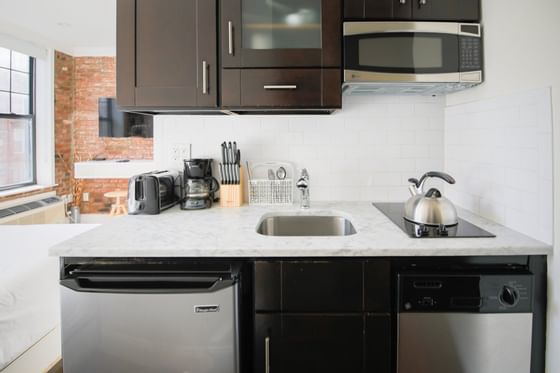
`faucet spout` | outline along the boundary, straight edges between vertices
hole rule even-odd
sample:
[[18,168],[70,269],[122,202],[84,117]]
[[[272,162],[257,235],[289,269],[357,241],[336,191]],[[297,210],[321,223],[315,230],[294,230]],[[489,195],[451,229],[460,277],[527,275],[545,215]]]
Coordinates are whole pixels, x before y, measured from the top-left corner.
[[300,207],[303,209],[308,209],[310,208],[310,204],[309,181],[309,175],[306,169],[301,170],[301,175],[296,184],[296,186],[302,193],[301,198],[301,202]]

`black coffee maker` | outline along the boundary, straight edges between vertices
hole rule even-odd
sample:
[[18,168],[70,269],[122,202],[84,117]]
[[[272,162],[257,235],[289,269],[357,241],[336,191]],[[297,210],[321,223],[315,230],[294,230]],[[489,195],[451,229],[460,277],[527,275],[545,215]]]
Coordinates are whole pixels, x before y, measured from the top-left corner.
[[188,160],[184,160],[183,197],[181,204],[181,209],[186,210],[192,210],[210,208],[215,200],[215,195],[219,188],[219,184],[216,178],[212,177],[212,159],[192,159]]

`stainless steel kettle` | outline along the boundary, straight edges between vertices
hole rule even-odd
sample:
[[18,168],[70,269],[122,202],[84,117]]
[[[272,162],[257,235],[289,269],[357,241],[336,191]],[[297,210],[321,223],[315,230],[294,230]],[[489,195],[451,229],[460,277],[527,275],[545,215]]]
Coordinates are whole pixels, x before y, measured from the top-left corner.
[[455,179],[446,173],[433,171],[425,174],[419,179],[412,178],[408,180],[411,184],[409,188],[412,195],[407,201],[405,205],[405,219],[416,224],[432,226],[455,226],[458,222],[456,209],[451,201],[444,197],[438,189],[434,188],[429,189],[425,194],[423,190],[424,184],[428,178],[440,178],[450,184],[455,184]]

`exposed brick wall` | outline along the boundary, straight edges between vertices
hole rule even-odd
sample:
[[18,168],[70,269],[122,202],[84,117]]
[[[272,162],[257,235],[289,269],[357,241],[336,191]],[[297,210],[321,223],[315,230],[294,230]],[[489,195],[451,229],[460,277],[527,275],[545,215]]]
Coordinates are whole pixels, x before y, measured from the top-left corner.
[[133,159],[153,159],[153,139],[133,138],[101,138],[97,135],[99,130],[98,115],[98,98],[103,97],[116,97],[116,61],[114,57],[76,57],[75,62],[75,77],[76,81],[75,102],[75,140],[76,154],[81,160],[86,160],[97,155],[102,155],[110,159],[122,158]]
[[55,106],[55,178],[57,186],[56,190],[58,195],[62,196],[71,194],[72,181],[73,175],[73,160],[72,137],[74,114],[74,96],[75,90],[74,67],[74,59],[73,57],[57,51],[55,55],[55,82],[54,86]]
[[111,206],[115,199],[109,199],[104,197],[105,193],[118,190],[127,190],[128,186],[128,179],[86,179],[84,183],[84,191],[89,193],[89,202],[82,202],[81,207],[81,212],[86,214],[91,213],[109,213]]
[[[123,158],[132,159],[153,159],[153,139],[131,138],[99,138],[98,133],[98,98],[103,97],[116,97],[116,66],[114,57],[73,57],[57,52],[55,70],[55,96],[56,100],[55,111],[55,149],[65,160],[69,158],[72,171],[68,173],[61,159],[57,159],[56,165],[57,191],[59,195],[71,194],[73,171],[73,162],[89,160],[96,155],[101,155],[111,159]],[[103,196],[106,192],[127,189],[128,179],[88,179],[83,182],[83,192],[89,193],[89,201],[80,204],[83,213],[108,213],[112,202]]]

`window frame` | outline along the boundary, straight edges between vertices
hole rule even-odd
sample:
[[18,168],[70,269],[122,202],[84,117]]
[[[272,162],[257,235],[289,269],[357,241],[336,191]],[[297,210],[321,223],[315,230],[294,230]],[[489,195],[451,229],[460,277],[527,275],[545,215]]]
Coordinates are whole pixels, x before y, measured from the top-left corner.
[[[32,177],[31,181],[21,183],[5,185],[0,185],[0,192],[5,191],[13,190],[24,187],[35,185],[37,184],[37,155],[36,122],[36,61],[34,57],[29,56],[30,62],[29,74],[30,74],[29,82],[30,86],[29,99],[30,100],[29,104],[30,114],[22,115],[23,114],[5,113],[0,113],[0,119],[31,119],[31,157]],[[10,100],[10,106],[11,104],[11,98]]]

